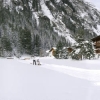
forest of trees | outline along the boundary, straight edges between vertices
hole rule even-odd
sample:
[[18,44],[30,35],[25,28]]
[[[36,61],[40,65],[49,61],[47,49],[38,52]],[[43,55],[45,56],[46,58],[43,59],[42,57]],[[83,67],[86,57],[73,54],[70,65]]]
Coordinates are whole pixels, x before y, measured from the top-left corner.
[[[17,56],[25,54],[33,55],[38,56],[45,56],[46,54],[46,50],[48,50],[52,48],[53,47],[57,47],[56,56],[57,58],[59,54],[59,53],[64,55],[65,51],[62,51],[63,47],[66,47],[71,46],[71,41],[67,40],[65,36],[69,35],[70,33],[71,38],[73,38],[76,42],[76,36],[80,34],[84,33],[82,37],[85,40],[83,41],[89,40],[93,37],[97,36],[96,35],[94,32],[89,30],[85,28],[85,24],[88,23],[83,19],[75,15],[78,15],[77,9],[75,8],[74,7],[73,3],[68,0],[62,0],[59,2],[58,2],[55,0],[46,1],[44,2],[48,9],[51,14],[50,16],[54,17],[55,18],[51,20],[48,16],[43,13],[41,6],[42,6],[40,0],[16,0],[11,0],[10,4],[6,5],[5,0],[1,0],[0,3],[0,56],[11,56],[15,55]],[[93,17],[91,17],[94,10],[92,10],[93,12],[87,14],[89,18],[93,21],[93,26],[92,23],[89,23],[89,26],[96,28],[97,28],[95,21]],[[67,11],[64,7],[63,5],[68,5],[68,7],[72,9],[72,13],[71,15],[67,13]],[[96,13],[97,16],[100,16],[97,13]],[[98,18],[98,23],[99,21],[99,17]],[[59,35],[59,34],[63,34],[64,35]],[[9,53],[9,55],[6,54]],[[56,31],[54,30],[57,29]]]

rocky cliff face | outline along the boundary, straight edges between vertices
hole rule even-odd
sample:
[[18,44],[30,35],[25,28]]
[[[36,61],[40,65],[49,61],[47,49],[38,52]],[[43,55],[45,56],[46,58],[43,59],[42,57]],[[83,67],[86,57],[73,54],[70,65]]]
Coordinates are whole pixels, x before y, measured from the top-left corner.
[[85,40],[86,39],[87,40],[100,34],[100,12],[93,8],[92,5],[82,0],[1,0],[0,3],[0,36],[1,46],[0,44],[1,50],[1,55],[7,55],[9,51],[11,56],[12,53],[16,55],[26,53],[30,54],[43,55],[45,54],[45,50],[49,49],[54,46],[59,42],[57,41],[62,41],[65,47],[74,43],[75,43],[75,39],[77,34],[82,34]]

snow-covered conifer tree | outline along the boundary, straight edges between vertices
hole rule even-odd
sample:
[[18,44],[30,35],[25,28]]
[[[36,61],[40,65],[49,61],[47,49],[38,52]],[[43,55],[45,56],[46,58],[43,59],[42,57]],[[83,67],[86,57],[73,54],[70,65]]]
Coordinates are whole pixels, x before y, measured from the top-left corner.
[[82,37],[78,35],[77,39],[77,43],[74,45],[74,49],[72,53],[71,52],[72,59],[78,59],[76,60],[82,59],[80,60],[85,59],[90,59],[94,57],[94,51],[93,46],[91,42],[92,41],[85,41]]

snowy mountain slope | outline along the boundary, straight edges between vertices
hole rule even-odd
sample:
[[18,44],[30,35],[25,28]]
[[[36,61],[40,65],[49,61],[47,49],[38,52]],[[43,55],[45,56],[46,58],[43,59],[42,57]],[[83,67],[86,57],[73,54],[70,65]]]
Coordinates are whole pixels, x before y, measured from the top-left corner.
[[[92,38],[96,36],[96,35],[100,35],[100,12],[96,9],[90,4],[82,0],[37,0],[3,0],[5,1],[0,1],[0,31],[2,35],[2,37],[6,36],[10,41],[11,45],[12,48],[16,48],[16,51],[21,53],[23,50],[26,54],[30,48],[28,47],[23,46],[21,35],[24,38],[21,34],[27,31],[31,36],[31,40],[30,42],[32,47],[31,48],[33,49],[35,48],[34,44],[33,44],[35,40],[35,35],[38,35],[41,42],[41,46],[43,54],[46,49],[49,49],[57,44],[59,40],[63,41],[67,45],[75,43],[75,37],[77,34],[81,34],[81,31],[79,30],[84,30],[84,38],[87,40]],[[25,49],[28,48],[28,50]],[[18,42],[19,40],[19,44]]]

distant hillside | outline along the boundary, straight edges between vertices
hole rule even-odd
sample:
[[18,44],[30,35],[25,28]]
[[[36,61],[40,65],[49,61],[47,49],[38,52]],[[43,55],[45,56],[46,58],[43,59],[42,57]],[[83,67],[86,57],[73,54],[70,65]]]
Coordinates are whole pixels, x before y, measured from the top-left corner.
[[43,56],[45,55],[45,51],[50,48],[56,46],[59,41],[61,41],[62,42],[64,46],[68,46],[76,42],[75,39],[77,34],[82,34],[85,40],[88,40],[98,35],[100,35],[100,12],[87,2],[85,2],[82,0],[1,0],[0,3],[0,49],[0,55],[3,56],[12,55],[16,55],[18,56],[22,54],[27,54]]

